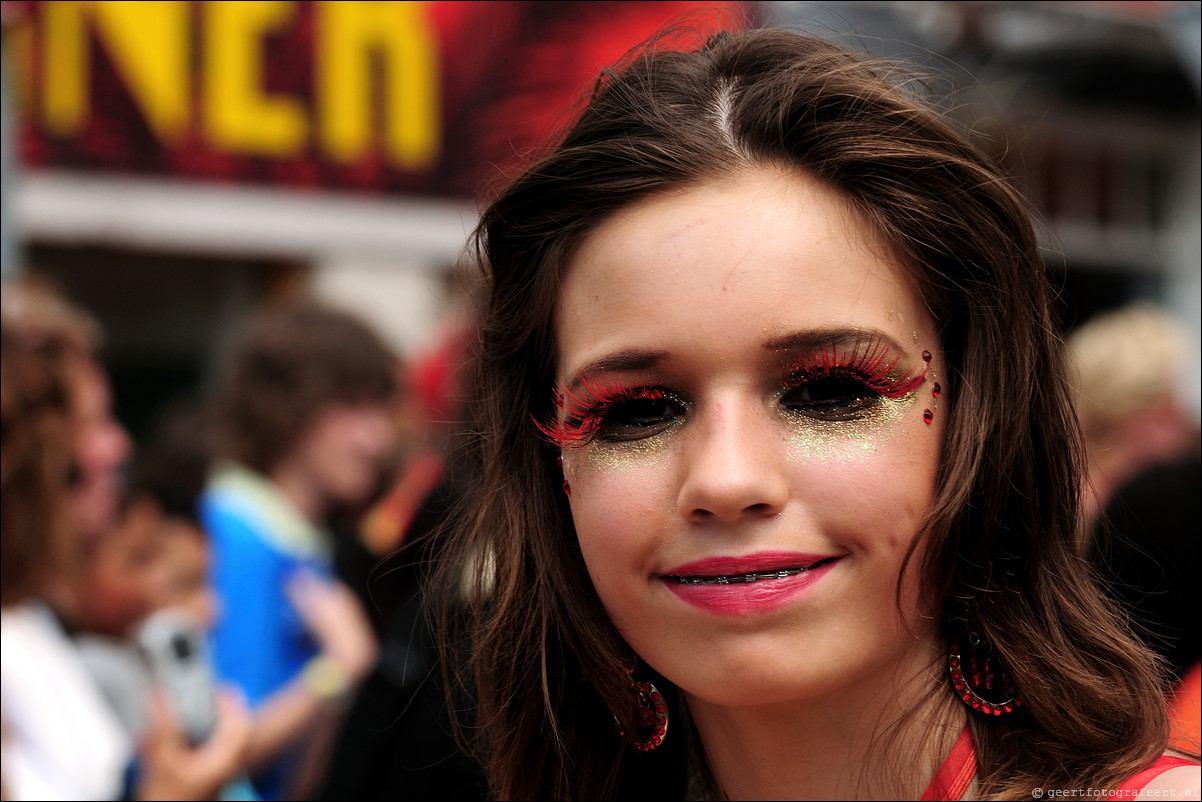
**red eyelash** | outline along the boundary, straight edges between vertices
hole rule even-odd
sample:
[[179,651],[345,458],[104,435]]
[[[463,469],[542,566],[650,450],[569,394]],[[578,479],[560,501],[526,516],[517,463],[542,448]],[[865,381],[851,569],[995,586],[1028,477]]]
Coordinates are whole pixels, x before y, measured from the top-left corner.
[[886,397],[894,399],[902,397],[912,392],[924,382],[930,363],[924,359],[924,367],[919,373],[907,376],[894,374],[900,358],[882,338],[874,337],[864,343],[856,343],[841,354],[838,343],[825,344],[820,353],[813,355],[808,354],[801,357],[791,371],[794,381],[835,373],[845,373],[857,377],[870,389]]
[[656,400],[664,398],[664,392],[658,388],[635,387],[624,386],[603,377],[595,377],[586,374],[581,376],[578,385],[575,389],[566,388],[561,382],[557,384],[554,397],[555,414],[549,422],[533,421],[541,434],[557,447],[566,448],[583,445],[590,441],[602,424],[606,413],[615,403],[627,400]]

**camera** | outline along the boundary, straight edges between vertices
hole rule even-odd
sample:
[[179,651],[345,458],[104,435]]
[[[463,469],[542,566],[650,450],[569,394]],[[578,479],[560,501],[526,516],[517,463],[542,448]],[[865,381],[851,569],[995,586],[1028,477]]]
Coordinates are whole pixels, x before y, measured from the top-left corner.
[[195,618],[182,610],[167,608],[153,613],[139,628],[137,640],[149,663],[154,680],[166,695],[190,744],[194,746],[201,744],[211,735],[216,722],[216,690],[204,628]]

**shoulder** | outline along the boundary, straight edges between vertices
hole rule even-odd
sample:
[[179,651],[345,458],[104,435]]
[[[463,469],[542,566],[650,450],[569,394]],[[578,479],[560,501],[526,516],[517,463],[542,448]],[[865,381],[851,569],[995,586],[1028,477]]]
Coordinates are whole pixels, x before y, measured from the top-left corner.
[[201,503],[201,521],[210,537],[210,544],[214,552],[215,563],[218,568],[225,560],[246,560],[257,554],[265,558],[274,551],[267,532],[267,524],[260,512],[245,501],[227,493],[216,493],[205,496]]
[[1183,763],[1178,759],[1165,754],[1150,771],[1160,770],[1144,783],[1135,784],[1130,790],[1136,792],[1135,799],[1162,799],[1169,798],[1198,800],[1202,794],[1202,769],[1197,762]]

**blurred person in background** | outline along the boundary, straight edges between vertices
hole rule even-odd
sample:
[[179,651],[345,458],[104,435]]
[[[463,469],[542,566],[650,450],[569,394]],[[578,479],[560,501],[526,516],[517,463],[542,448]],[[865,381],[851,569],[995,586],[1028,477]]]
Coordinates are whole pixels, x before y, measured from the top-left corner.
[[[477,317],[467,292],[443,319],[427,345],[408,360],[398,416],[405,444],[403,461],[387,489],[339,543],[339,574],[357,591],[372,614],[380,644],[380,659],[361,687],[340,731],[319,799],[475,800],[488,797],[482,767],[456,745],[446,699],[447,688],[438,665],[438,640],[430,625],[427,594],[433,571],[444,558],[446,522],[461,501],[470,480],[457,440],[463,436],[466,414],[463,405],[466,364],[477,333]],[[457,700],[463,710],[468,700]]]
[[[1130,616],[1151,647],[1163,657],[1179,687],[1177,708],[1197,709],[1202,630],[1195,612],[1196,583],[1202,561],[1198,532],[1202,527],[1202,466],[1198,422],[1181,393],[1183,379],[1197,368],[1190,365],[1191,339],[1187,329],[1167,311],[1145,301],[1097,315],[1067,337],[1077,410],[1084,431],[1089,467],[1084,499],[1092,512],[1091,530],[1087,534],[1087,551],[1107,590]],[[1198,749],[1198,715],[1176,713],[1178,746]]]
[[[208,467],[208,430],[203,409],[183,405],[165,413],[149,446],[141,451],[116,533],[104,541],[114,544],[94,556],[87,595],[94,610],[85,620],[88,626],[74,636],[87,667],[135,742],[146,737],[154,699],[152,691],[165,670],[185,680],[175,686],[191,716],[180,721],[191,738],[203,739],[211,723],[208,711],[219,702],[215,695],[202,707],[196,704],[199,692],[214,690],[210,683],[215,671],[204,643],[217,620],[218,608],[210,581],[210,547],[199,519],[199,503]],[[218,797],[223,800],[258,800],[257,794],[241,770],[221,786]],[[250,738],[250,721],[247,715],[246,744]],[[198,672],[210,680],[199,686]],[[169,632],[170,651],[162,650]],[[191,643],[181,654],[181,643]]]
[[219,675],[241,687],[257,713],[251,752],[252,779],[263,798],[303,798],[318,780],[345,699],[375,664],[377,648],[367,615],[351,590],[334,576],[329,518],[338,507],[363,503],[378,486],[385,460],[393,454],[395,429],[392,411],[400,362],[377,336],[352,316],[308,303],[264,312],[237,343],[214,399],[219,464],[202,499],[202,519],[213,541],[214,582],[222,612],[213,640]]
[[1182,395],[1183,378],[1190,373],[1191,338],[1186,328],[1168,312],[1144,300],[1119,309],[1099,314],[1071,332],[1066,340],[1073,369],[1075,404],[1087,446],[1088,474],[1084,497],[1086,512],[1096,517],[1120,487],[1150,467],[1198,455],[1199,424]]
[[76,537],[85,541],[95,538],[110,530],[116,518],[125,485],[123,470],[131,454],[132,445],[127,433],[113,416],[108,378],[95,355],[101,340],[100,327],[92,317],[60,296],[48,286],[32,280],[4,288],[3,312],[7,319],[22,335],[54,358],[69,390],[71,409],[72,460],[69,469],[66,515],[68,525]]
[[152,501],[161,515],[160,557],[162,565],[161,605],[184,610],[206,629],[214,628],[220,613],[220,606],[210,580],[212,558],[208,535],[201,522],[199,506],[211,461],[212,437],[208,409],[190,402],[170,409],[162,416],[154,438],[140,461],[136,485]]
[[137,627],[158,607],[164,595],[165,579],[162,548],[164,528],[164,516],[154,500],[140,493],[131,493],[110,533],[89,544],[75,569],[68,576],[65,582],[76,604],[73,614],[64,620],[88,671],[116,714],[128,736],[135,742],[142,736],[149,721],[152,678],[136,641]]
[[[42,601],[59,572],[65,570],[71,558],[72,535],[62,508],[72,461],[67,355],[85,346],[66,338],[26,334],[10,323],[7,313],[0,324],[0,405],[3,431],[0,458],[3,592],[2,637],[3,782],[5,799],[62,798],[70,792],[87,799],[111,798],[119,791],[121,774],[130,755],[115,722],[94,690],[61,628]],[[59,713],[71,713],[71,726],[59,726]],[[37,674],[50,674],[49,682],[36,682]],[[88,749],[77,738],[94,740]]]
[[12,799],[210,798],[238,770],[249,735],[249,719],[233,698],[221,699],[213,738],[197,748],[190,748],[166,704],[156,698],[144,740],[136,748],[90,675],[78,649],[68,636],[77,623],[116,620],[94,612],[83,591],[94,557],[114,534],[123,483],[118,472],[129,454],[129,439],[111,415],[107,380],[95,357],[99,330],[87,315],[47,290],[31,285],[6,286],[3,305],[4,485],[3,740],[5,796]]
[[0,562],[0,601],[5,609],[38,596],[65,561],[70,550],[69,531],[61,511],[71,464],[69,402],[65,379],[61,374],[62,359],[55,353],[66,344],[23,337],[5,316],[2,321],[0,408],[2,415],[2,447],[0,451],[0,477],[3,481],[3,502],[0,506],[3,540],[3,558]]
[[148,721],[152,671],[137,637],[148,616],[168,608],[186,617],[189,630],[202,637],[215,623],[215,602],[208,576],[209,546],[199,520],[198,506],[207,468],[206,454],[194,438],[205,435],[197,414],[182,417],[176,411],[165,417],[149,446],[141,451],[114,532],[99,541],[75,579],[78,597],[87,600],[86,608],[74,620],[74,637],[87,666],[132,738],[142,738]]

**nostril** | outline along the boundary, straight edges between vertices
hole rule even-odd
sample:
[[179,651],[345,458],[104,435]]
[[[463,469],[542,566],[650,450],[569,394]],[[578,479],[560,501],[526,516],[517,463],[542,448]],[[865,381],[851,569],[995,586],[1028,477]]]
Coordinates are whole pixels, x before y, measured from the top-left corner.
[[[782,512],[777,506],[770,503],[754,503],[743,508],[743,513],[752,516],[766,517],[778,515]],[[691,510],[691,517],[695,520],[708,520],[720,517],[717,511],[704,507],[697,507]]]

